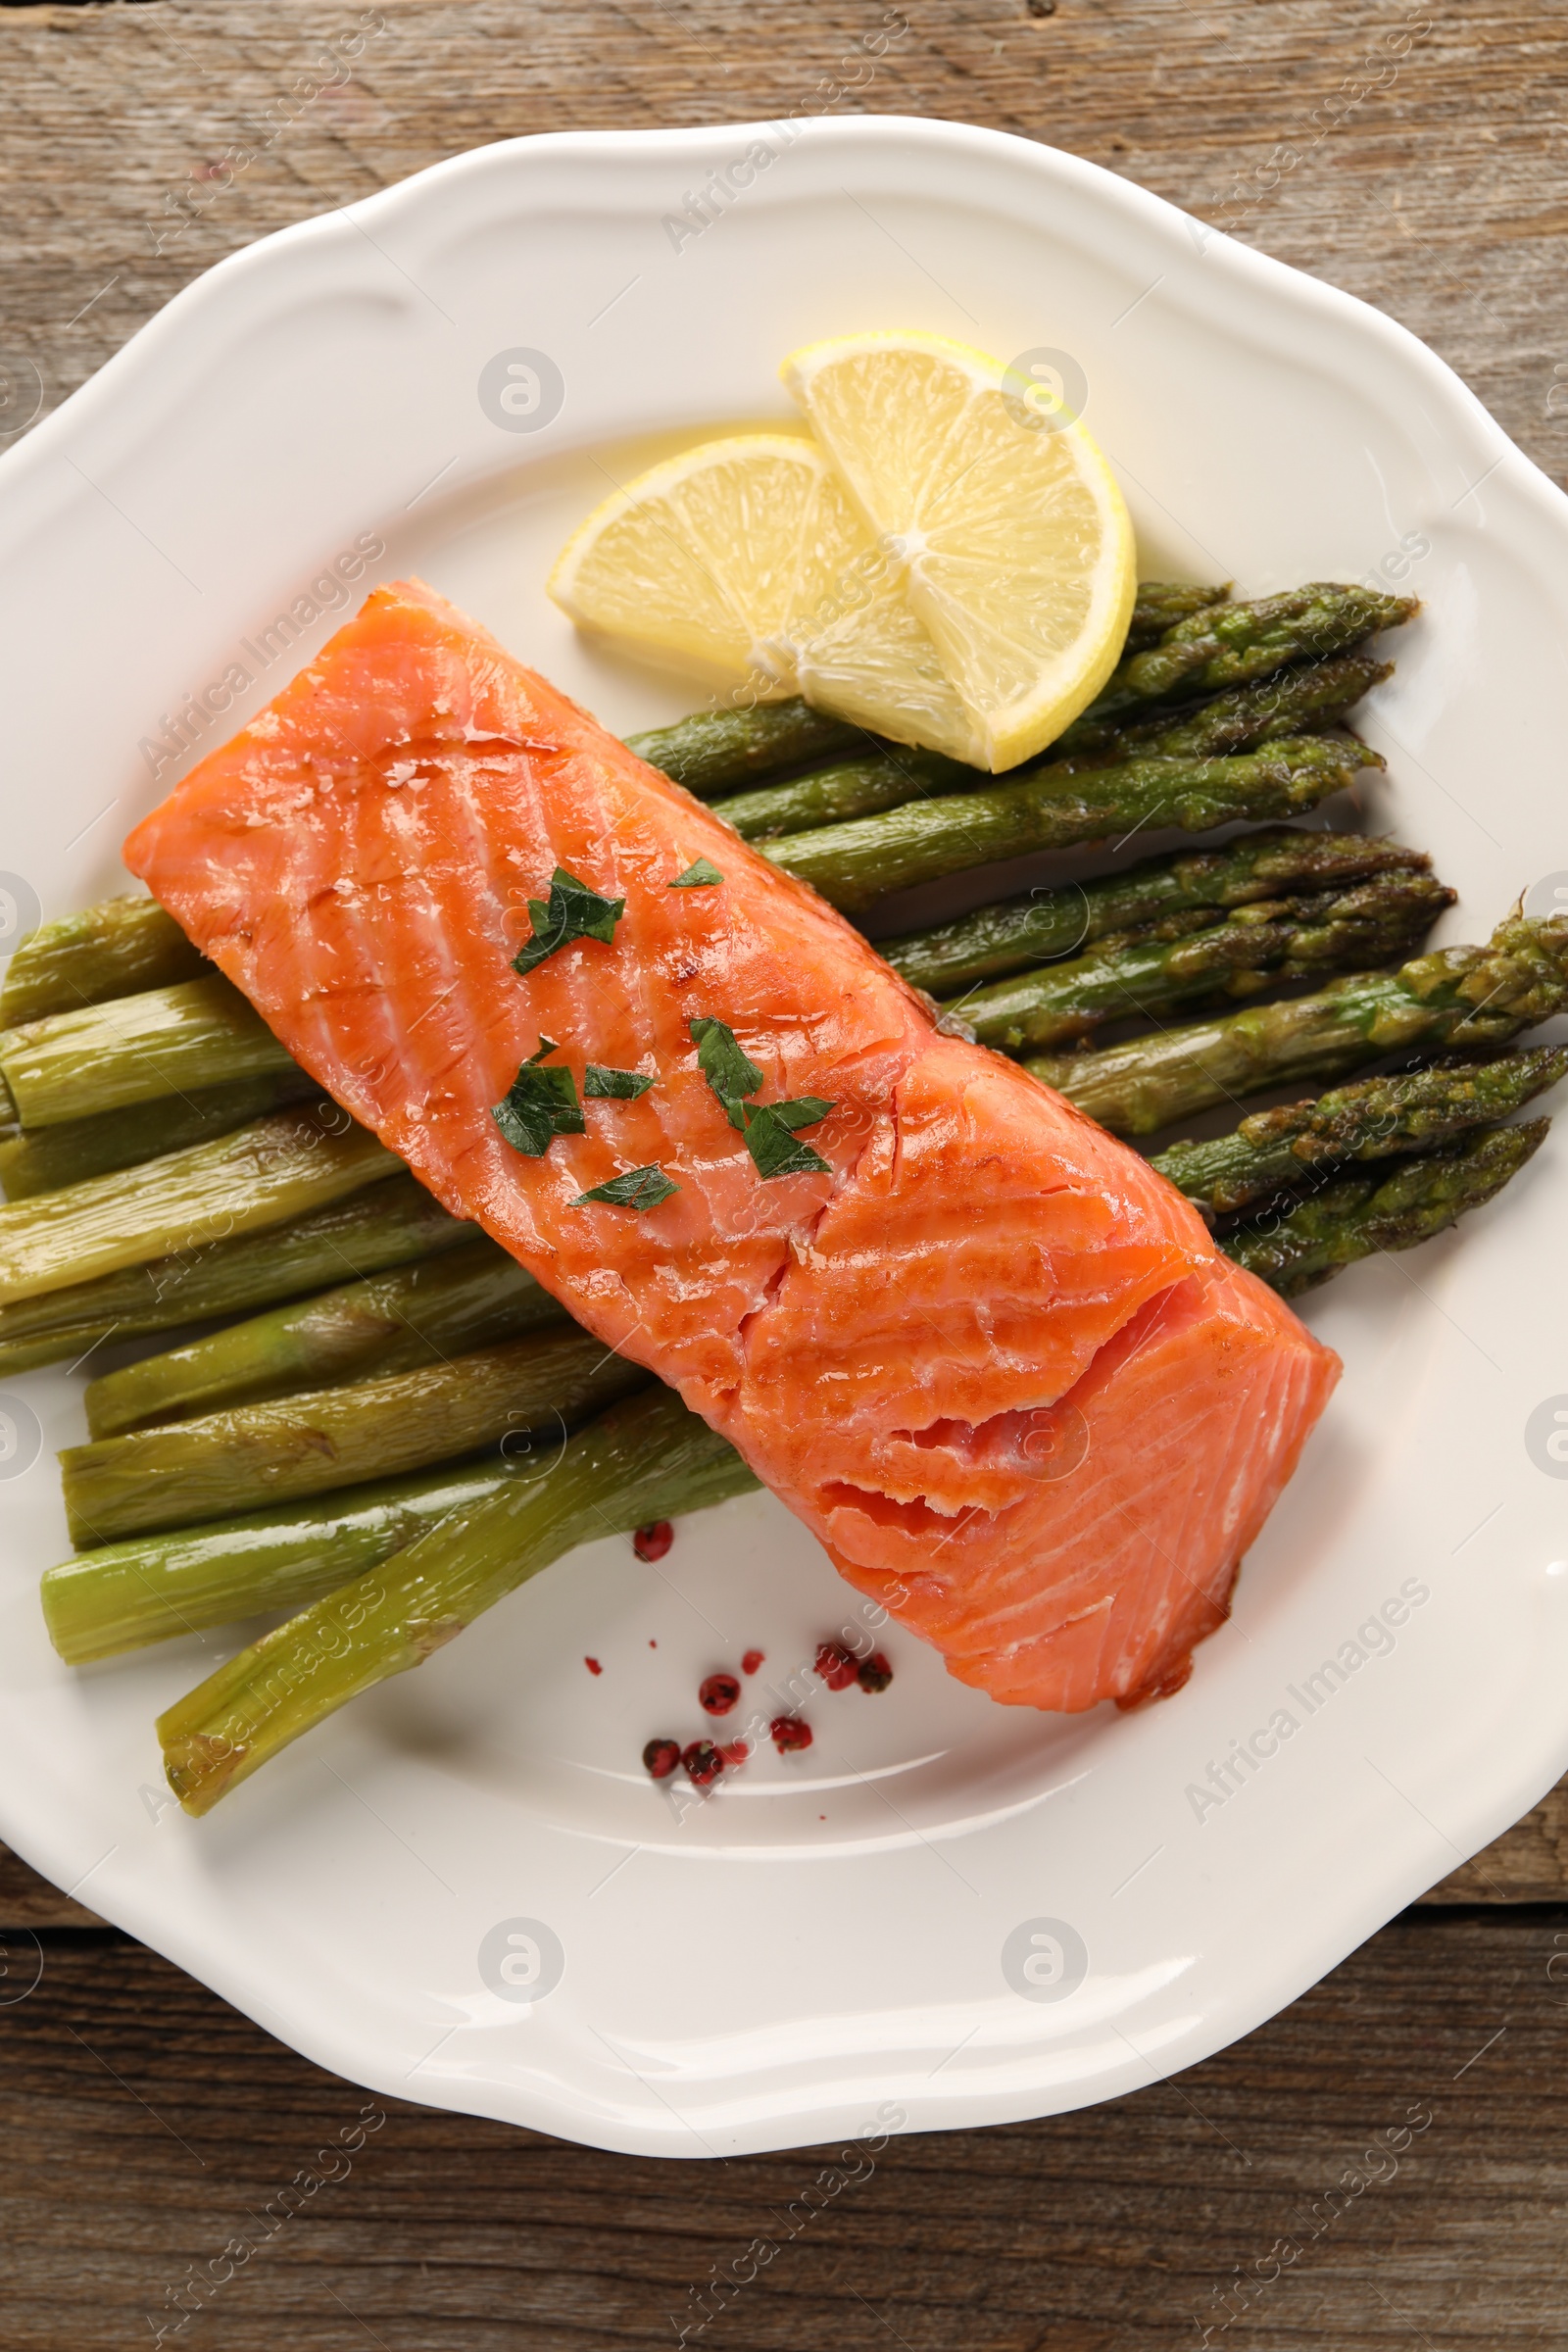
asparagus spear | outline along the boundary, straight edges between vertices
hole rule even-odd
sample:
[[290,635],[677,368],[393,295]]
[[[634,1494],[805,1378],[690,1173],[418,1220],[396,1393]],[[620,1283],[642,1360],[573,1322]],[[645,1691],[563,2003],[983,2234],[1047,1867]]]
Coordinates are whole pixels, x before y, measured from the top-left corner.
[[1488,947],[1448,947],[1414,959],[1394,972],[1349,975],[1309,996],[1252,1007],[1102,1051],[1033,1059],[1024,1066],[1114,1132],[1137,1137],[1247,1094],[1310,1079],[1344,1076],[1387,1054],[1411,1050],[1469,1049],[1501,1044],[1568,1006],[1568,917],[1525,918],[1517,908],[1496,927]]
[[538,1334],[423,1368],[88,1443],[61,1451],[63,1487],[73,1541],[82,1545],[110,1542],[143,1530],[171,1528],[454,1459],[538,1427],[562,1430],[647,1382],[648,1375],[587,1333],[574,1327]]
[[0,1209],[0,1305],[23,1300],[208,1243],[283,1222],[398,1172],[401,1164],[376,1139],[332,1106],[283,1111],[202,1145]]
[[274,1078],[246,1079],[187,1096],[166,1096],[158,1101],[19,1135],[0,1144],[0,1186],[9,1200],[26,1200],[222,1135],[321,1092],[304,1070],[293,1068]]
[[296,1066],[259,1013],[224,977],[214,975],[47,1017],[0,1035],[0,1070],[22,1122],[28,1127],[51,1126],[173,1094],[191,1093],[220,1084],[289,1073]]
[[0,988],[0,1027],[8,1027],[90,1005],[115,997],[183,983],[208,969],[205,958],[171,916],[151,898],[125,896],[101,903],[78,913],[56,919],[31,932],[13,953]]
[[565,1309],[498,1245],[482,1238],[444,1254],[338,1287],[296,1303],[281,1306],[172,1350],[103,1375],[88,1384],[84,1398],[89,1435],[97,1440],[150,1424],[260,1401],[322,1386],[413,1369],[511,1340],[547,1324],[567,1320]]
[[273,1303],[340,1281],[422,1258],[474,1240],[474,1227],[451,1217],[413,1176],[401,1174],[306,1215],[240,1238],[192,1244],[166,1258],[0,1307],[0,1374],[80,1356],[101,1342],[158,1332]]
[[79,1552],[42,1575],[41,1599],[50,1639],[67,1663],[80,1664],[271,1610],[297,1610],[403,1548],[453,1511],[465,1509],[494,1492],[510,1476],[537,1472],[539,1464],[527,1455],[514,1463],[494,1454],[478,1463],[412,1474],[184,1529],[144,1536]]
[[[1351,653],[1211,698],[1193,709],[1167,708],[1134,723],[1105,722],[1096,750],[1066,760],[1048,757],[1010,771],[1006,782],[1053,780],[1117,760],[1156,756],[1189,760],[1209,759],[1338,723],[1372,686],[1391,673],[1393,665]],[[932,752],[881,751],[717,802],[715,811],[748,840],[761,842],[883,811],[941,793],[971,789],[982,781],[982,772]]]
[[1126,656],[1097,698],[1054,747],[1058,758],[1092,746],[1100,724],[1153,703],[1186,699],[1237,686],[1307,659],[1320,659],[1345,650],[1372,634],[1403,624],[1419,610],[1418,599],[1391,597],[1350,584],[1313,583],[1280,595],[1198,612],[1166,631],[1156,646]]
[[1210,1217],[1231,1214],[1257,1201],[1323,1181],[1324,1171],[1358,1162],[1428,1152],[1471,1129],[1500,1120],[1568,1074],[1568,1047],[1538,1047],[1484,1061],[1450,1061],[1357,1081],[1308,1102],[1251,1113],[1229,1135],[1207,1142],[1178,1142],[1152,1159],[1152,1164]]
[[1148,581],[1139,583],[1125,647],[1127,653],[1141,650],[1158,641],[1168,628],[1205,609],[1229,601],[1230,584],[1220,586]]
[[1146,823],[1197,832],[1241,818],[1270,819],[1303,811],[1350,783],[1358,769],[1385,763],[1351,736],[1326,734],[1280,741],[1235,758],[1191,761],[1151,756],[1071,775],[1032,778],[925,802],[787,838],[762,850],[771,861],[806,880],[837,906],[856,913],[887,894],[1029,851],[1063,847],[1130,834]]
[[[270,1611],[302,1609],[402,1550],[439,1523],[479,1503],[511,1479],[538,1479],[542,1460],[524,1455],[416,1473],[188,1529],[146,1536],[81,1552],[45,1572],[40,1584],[43,1610],[52,1642],[67,1663],[79,1664]],[[619,1497],[612,1489],[600,1496],[576,1540],[631,1531],[650,1520],[709,1506],[760,1483],[714,1435],[705,1447],[686,1417],[677,1424],[680,1440],[703,1455],[698,1478],[649,1452],[646,1474],[660,1485]],[[670,1419],[670,1393],[651,1389],[646,1401],[662,1427]],[[573,1438],[558,1463],[559,1435],[542,1457],[555,1470],[572,1458]]]
[[721,799],[713,810],[747,840],[760,842],[870,814],[935,794],[968,789],[980,780],[983,771],[935,752],[901,747],[888,750],[877,749],[795,778]]
[[1155,923],[1190,909],[1227,910],[1298,891],[1339,886],[1428,863],[1422,856],[1391,842],[1362,836],[1273,827],[1241,837],[1217,849],[1187,851],[1150,860],[1093,880],[993,903],[952,922],[877,942],[879,951],[909,983],[939,997],[1075,951],[1108,935]]
[[946,1010],[960,1017],[980,1042],[1012,1053],[1082,1040],[1107,1022],[1139,1015],[1149,1021],[1183,1005],[1257,995],[1272,985],[1324,972],[1386,963],[1409,955],[1457,895],[1418,868],[1405,868],[1337,891],[1263,901],[1217,921],[1205,909],[1168,917],[1139,933],[1112,935],[1085,956],[1003,980],[955,1001]]
[[1445,1230],[1460,1215],[1493,1200],[1539,1149],[1551,1122],[1544,1118],[1515,1126],[1482,1128],[1443,1154],[1412,1159],[1380,1182],[1376,1176],[1351,1176],[1330,1184],[1313,1199],[1298,1203],[1278,1220],[1266,1219],[1239,1228],[1222,1242],[1225,1252],[1287,1298],[1295,1297],[1368,1254],[1409,1249]]
[[1176,758],[1209,758],[1251,748],[1270,740],[1310,732],[1338,723],[1364,695],[1394,672],[1394,664],[1362,652],[1349,652],[1323,661],[1295,666],[1193,704],[1171,704],[1099,722],[1074,724],[1072,751],[1054,745],[1048,758],[1054,772],[1067,773],[1149,752]]
[[666,1390],[656,1387],[592,1422],[567,1444],[548,1478],[512,1480],[465,1510],[457,1510],[389,1560],[368,1569],[234,1657],[159,1718],[158,1730],[170,1784],[187,1812],[200,1815],[277,1751],[365,1690],[419,1663],[505,1595],[585,1539],[705,1507],[756,1484],[735,1452]]
[[626,737],[627,748],[701,799],[709,799],[814,759],[863,746],[867,739],[860,728],[817,711],[800,698],[756,704],[752,709],[701,710],[671,725]]

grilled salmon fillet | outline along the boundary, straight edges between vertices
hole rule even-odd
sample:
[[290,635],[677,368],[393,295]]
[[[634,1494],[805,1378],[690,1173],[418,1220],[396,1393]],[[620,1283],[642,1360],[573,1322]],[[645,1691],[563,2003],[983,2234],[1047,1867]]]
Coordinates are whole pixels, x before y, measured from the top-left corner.
[[[1234,1575],[1334,1385],[1339,1363],[1265,1288],[1221,1257],[1197,1214],[1143,1159],[1010,1062],[937,1030],[928,1007],[847,922],[418,580],[381,588],[272,704],[196,768],[129,837],[125,860],[325,1089],[396,1152],[453,1213],[479,1222],[598,1336],[679,1390],[821,1540],[846,1577],[942,1650],[953,1672],[1002,1700],[1068,1711],[1173,1690],[1227,1606]],[[766,1176],[698,1054],[705,1022],[724,1023],[761,1077],[751,1102],[831,1104],[802,1139],[825,1167]],[[524,1062],[543,1051],[583,1089],[588,1064],[655,1080],[637,1099],[584,1099],[583,1125],[533,1156],[507,1140],[493,1114]],[[561,871],[623,908],[606,936],[575,936],[519,973],[513,958],[542,936],[552,877]],[[645,1208],[581,1197],[628,1171],[654,1167],[676,1189]],[[676,883],[705,858],[720,879]]]

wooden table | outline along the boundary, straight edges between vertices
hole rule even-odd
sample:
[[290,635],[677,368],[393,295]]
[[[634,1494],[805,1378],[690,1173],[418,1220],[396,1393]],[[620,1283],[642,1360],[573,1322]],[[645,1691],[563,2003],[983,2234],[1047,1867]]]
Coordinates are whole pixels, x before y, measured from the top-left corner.
[[[710,2167],[629,2161],[411,2106],[376,2104],[364,2149],[167,2341],[229,2352],[501,2352],[672,2344],[690,2293],[760,2236],[779,2250],[699,2341],[731,2351],[905,2346],[915,2352],[1120,2352],[1212,2340],[1238,2349],[1568,2345],[1568,2246],[1553,2203],[1568,2182],[1568,2127],[1554,2089],[1568,2040],[1568,1804],[1563,1791],[1252,2038],[1190,2073],[1107,2109],[994,2132],[906,2138],[793,2239],[778,2220],[824,2161],[811,2150]],[[192,275],[240,244],[483,141],[544,129],[739,121],[813,105],[963,118],[1085,154],[1392,312],[1445,354],[1547,472],[1568,469],[1568,212],[1563,19],[1514,0],[1403,10],[1329,0],[902,0],[907,27],[853,95],[849,44],[885,21],[881,5],[658,0],[383,0],[372,10],[289,0],[59,6],[0,8],[6,268],[0,332],[0,430],[59,402]],[[367,2102],[10,1862],[0,1872],[5,2352],[83,2352],[152,2340],[193,2266],[205,2267]],[[311,97],[323,43],[361,40],[349,83]]]

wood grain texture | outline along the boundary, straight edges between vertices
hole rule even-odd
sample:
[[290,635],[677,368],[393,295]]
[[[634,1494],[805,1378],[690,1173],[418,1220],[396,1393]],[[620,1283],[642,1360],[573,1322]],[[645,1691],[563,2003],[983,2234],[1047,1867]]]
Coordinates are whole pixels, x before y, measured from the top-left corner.
[[[735,2352],[905,2345],[911,2352],[1132,2352],[1209,2339],[1244,2352],[1568,2344],[1558,2204],[1568,2180],[1568,2137],[1551,2087],[1562,2064],[1568,1914],[1521,1908],[1568,1894],[1568,1799],[1562,1790],[1427,1900],[1490,1905],[1408,1913],[1276,2022],[1204,2067],[1109,2108],[1016,2130],[899,2140],[793,2239],[777,2220],[819,2169],[810,2151],[715,2168],[635,2163],[394,2103],[352,2166],[274,2235],[256,2218],[365,2104],[147,1952],[103,1933],[13,1860],[0,1860],[0,2109],[5,2136],[0,2338],[9,2352],[85,2352],[152,2338],[182,2280],[243,2230],[261,2249],[168,2342],[223,2352],[487,2352],[671,2344],[694,2288],[760,2235],[780,2249],[730,2310],[690,2342]],[[378,11],[297,0],[150,0],[134,6],[0,6],[0,437],[55,406],[200,270],[255,238],[486,140],[539,130],[741,121],[814,107],[932,115],[994,124],[1084,154],[1391,312],[1442,352],[1548,474],[1568,480],[1568,205],[1563,129],[1568,55],[1560,18],[1518,0],[1416,8],[1335,0],[903,0],[907,26],[860,88],[859,36],[885,24],[882,1],[381,0]],[[1325,2222],[1327,2193],[1374,2143],[1399,2168]],[[1387,2142],[1416,2109],[1432,2117],[1398,2152]]]
[[698,2289],[763,2240],[728,2308],[688,2344],[724,2352],[1147,2352],[1209,2341],[1244,2352],[1553,2347],[1564,2342],[1560,2199],[1568,2187],[1568,2114],[1556,2095],[1568,2012],[1568,1914],[1408,1914],[1269,2029],[1185,2075],[1099,2110],[987,2132],[895,2137],[878,2153],[830,2147],[711,2165],[625,2159],[367,2094],[315,2070],[144,1949],[102,1936],[51,1939],[35,1990],[0,2009],[0,2117],[9,2223],[0,2249],[6,2352],[112,2352],[195,2310],[171,2343],[215,2352],[592,2352],[671,2345]]

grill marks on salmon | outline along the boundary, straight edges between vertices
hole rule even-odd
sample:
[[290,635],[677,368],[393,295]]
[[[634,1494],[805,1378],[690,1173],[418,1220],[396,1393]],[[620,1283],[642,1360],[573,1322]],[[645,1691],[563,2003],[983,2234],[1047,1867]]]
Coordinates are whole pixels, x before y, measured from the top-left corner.
[[[267,710],[198,767],[131,837],[125,858],[322,1085],[404,1157],[450,1210],[480,1222],[600,1337],[678,1388],[822,1540],[846,1575],[941,1648],[954,1672],[1007,1701],[1072,1709],[1168,1687],[1224,1612],[1237,1562],[1268,1511],[1332,1386],[1338,1365],[1270,1293],[1224,1262],[1196,1214],[1142,1159],[1007,1061],[936,1031],[926,1006],[835,911],[765,860],[426,587],[381,589]],[[722,1019],[764,1074],[759,1102],[814,1094],[835,1105],[808,1137],[830,1172],[762,1180],[699,1065],[690,1021]],[[532,1160],[504,1142],[490,1111],[546,1036],[581,1084],[587,1061],[657,1076],[636,1102],[589,1102],[585,1128]],[[612,943],[573,942],[519,978],[511,964],[558,864],[626,907]],[[681,1189],[645,1213],[577,1200],[613,1175],[657,1160]],[[699,857],[720,869],[718,886],[669,888]]]

